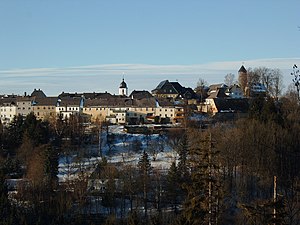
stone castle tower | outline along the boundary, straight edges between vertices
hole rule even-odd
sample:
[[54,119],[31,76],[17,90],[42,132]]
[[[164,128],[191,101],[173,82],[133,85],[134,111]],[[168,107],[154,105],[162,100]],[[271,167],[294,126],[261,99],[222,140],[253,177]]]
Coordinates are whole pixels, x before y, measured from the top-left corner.
[[247,71],[243,65],[242,65],[238,72],[238,81],[240,86],[243,91],[245,96],[247,96],[248,88],[248,80]]

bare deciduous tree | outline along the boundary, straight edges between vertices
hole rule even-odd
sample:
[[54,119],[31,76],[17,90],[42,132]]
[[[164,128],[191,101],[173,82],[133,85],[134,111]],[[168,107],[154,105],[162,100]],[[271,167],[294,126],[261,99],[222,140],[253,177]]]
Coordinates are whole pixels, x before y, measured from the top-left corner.
[[294,77],[293,78],[292,80],[296,88],[298,96],[298,100],[300,103],[300,71],[297,66],[296,63],[293,67],[293,72],[290,74]]
[[224,81],[224,83],[229,87],[233,85],[235,82],[235,75],[231,73],[229,73],[225,76]]
[[207,96],[206,88],[207,84],[207,83],[204,79],[200,78],[199,77],[199,82],[198,80],[197,85],[195,89],[194,90],[200,97],[200,101],[202,102]]

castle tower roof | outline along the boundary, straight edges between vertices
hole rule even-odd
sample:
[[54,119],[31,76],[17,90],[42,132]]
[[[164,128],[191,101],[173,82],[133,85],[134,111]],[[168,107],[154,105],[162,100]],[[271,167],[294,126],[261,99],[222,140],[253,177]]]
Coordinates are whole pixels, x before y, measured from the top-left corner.
[[241,73],[247,73],[247,71],[243,65],[242,65],[238,72]]

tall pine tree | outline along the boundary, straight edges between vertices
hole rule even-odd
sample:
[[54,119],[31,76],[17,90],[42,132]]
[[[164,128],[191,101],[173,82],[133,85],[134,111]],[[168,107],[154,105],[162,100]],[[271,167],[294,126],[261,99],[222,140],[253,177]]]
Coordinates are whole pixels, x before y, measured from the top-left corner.
[[143,191],[143,198],[145,214],[145,218],[147,218],[147,212],[148,208],[147,204],[148,198],[148,194],[150,187],[150,182],[151,164],[149,158],[149,157],[146,151],[144,151],[139,161],[138,165],[140,178],[141,184]]
[[212,143],[211,134],[202,134],[195,131],[193,135],[190,151],[191,175],[191,184],[187,187],[188,195],[184,206],[183,215],[183,221],[187,224],[217,224],[219,213],[219,206],[221,198],[220,178],[218,156],[218,152],[213,148]]

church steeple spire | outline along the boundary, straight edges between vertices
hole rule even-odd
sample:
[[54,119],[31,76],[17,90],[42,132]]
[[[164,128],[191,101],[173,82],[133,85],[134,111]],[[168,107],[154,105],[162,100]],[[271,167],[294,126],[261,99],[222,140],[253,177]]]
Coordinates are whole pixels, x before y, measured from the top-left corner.
[[119,95],[123,96],[127,96],[128,94],[128,90],[127,85],[124,79],[124,72],[123,74],[123,78],[121,83],[119,87]]

